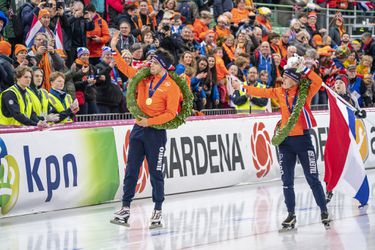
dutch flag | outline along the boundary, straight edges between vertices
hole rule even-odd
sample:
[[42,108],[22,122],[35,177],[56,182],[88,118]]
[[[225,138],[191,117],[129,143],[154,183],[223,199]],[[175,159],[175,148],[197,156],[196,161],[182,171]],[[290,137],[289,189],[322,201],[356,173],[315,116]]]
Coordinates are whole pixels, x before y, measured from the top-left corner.
[[63,37],[62,30],[60,22],[60,20],[59,18],[56,25],[55,34],[55,46],[57,50],[61,50],[62,51],[64,50],[63,43]]
[[334,92],[327,87],[327,93],[329,98],[330,120],[329,131],[324,154],[325,170],[326,170],[324,179],[327,184],[327,190],[331,191],[335,189],[352,196],[360,202],[361,206],[363,206],[367,204],[369,197],[369,185],[363,162],[356,142],[355,117],[353,110],[348,107],[344,102],[339,99]]
[[26,37],[25,45],[30,49],[33,44],[34,38],[37,33],[41,30],[42,26],[41,22],[39,21],[37,16],[34,14],[32,22],[31,27]]

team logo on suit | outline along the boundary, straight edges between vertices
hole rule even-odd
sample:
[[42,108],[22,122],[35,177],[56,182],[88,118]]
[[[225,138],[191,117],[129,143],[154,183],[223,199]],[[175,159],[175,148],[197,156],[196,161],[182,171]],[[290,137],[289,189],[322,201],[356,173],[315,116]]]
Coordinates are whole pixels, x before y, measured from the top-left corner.
[[259,178],[265,177],[268,173],[273,163],[271,147],[271,140],[269,135],[265,128],[264,122],[256,122],[253,127],[253,129],[250,140],[252,160],[257,173],[255,175]]

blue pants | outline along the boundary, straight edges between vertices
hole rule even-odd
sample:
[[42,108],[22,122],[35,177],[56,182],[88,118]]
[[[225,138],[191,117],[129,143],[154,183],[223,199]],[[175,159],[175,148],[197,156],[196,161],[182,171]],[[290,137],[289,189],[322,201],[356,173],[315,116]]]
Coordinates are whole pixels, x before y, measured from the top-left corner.
[[129,206],[134,196],[139,174],[140,168],[145,156],[147,160],[152,188],[152,197],[156,210],[161,210],[164,199],[164,178],[163,161],[167,137],[166,136],[166,130],[160,130],[149,127],[142,127],[135,124],[130,134],[130,138],[126,170],[123,186],[123,192],[124,192],[122,200],[123,206]]
[[281,177],[283,184],[284,197],[288,212],[295,212],[295,203],[294,180],[294,171],[296,163],[296,157],[298,156],[304,172],[305,177],[313,193],[313,195],[317,204],[323,213],[327,211],[325,196],[323,188],[319,179],[315,152],[312,143],[310,134],[307,130],[304,135],[298,136],[288,136],[279,147],[279,158],[281,169]]

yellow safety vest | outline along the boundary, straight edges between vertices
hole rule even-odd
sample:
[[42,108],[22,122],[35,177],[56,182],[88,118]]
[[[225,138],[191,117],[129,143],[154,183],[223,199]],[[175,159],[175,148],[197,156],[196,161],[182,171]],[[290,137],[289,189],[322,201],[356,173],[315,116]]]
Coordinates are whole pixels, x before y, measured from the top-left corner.
[[[258,106],[250,102],[251,109],[251,113],[262,111],[266,111],[267,107],[267,105],[266,105],[262,107]],[[266,85],[262,84],[258,82],[259,83],[254,84],[254,87],[259,88],[266,88]]]
[[48,95],[48,91],[44,89],[40,89],[41,93],[41,101],[39,98],[30,88],[27,88],[27,91],[30,95],[32,102],[34,112],[39,116],[42,116],[42,114],[48,114],[48,106],[49,100]]
[[31,98],[27,92],[25,94],[26,104],[19,89],[14,85],[13,85],[0,94],[0,125],[15,125],[20,126],[24,125],[22,124],[12,117],[6,117],[2,112],[2,98],[3,94],[9,91],[15,93],[20,110],[21,113],[25,116],[30,119],[32,114],[33,108]]
[[[246,102],[244,104],[240,105],[235,105],[235,109],[238,110],[243,111],[247,111],[248,114],[250,110],[250,104],[249,97]],[[240,89],[239,91],[240,95],[241,96],[246,95],[246,93]]]
[[[49,102],[54,109],[59,113],[64,111],[70,107],[73,101],[72,97],[68,94],[67,93],[64,100],[65,106],[64,108],[64,105],[57,97],[50,93],[48,94]],[[66,123],[73,122],[73,120],[69,117],[68,117],[61,121],[61,123]]]

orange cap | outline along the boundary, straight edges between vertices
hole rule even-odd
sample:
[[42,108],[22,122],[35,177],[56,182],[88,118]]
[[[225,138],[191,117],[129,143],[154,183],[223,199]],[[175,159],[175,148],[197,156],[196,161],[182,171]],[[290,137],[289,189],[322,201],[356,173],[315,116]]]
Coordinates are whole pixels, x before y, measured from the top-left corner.
[[39,11],[38,18],[39,19],[40,19],[44,16],[46,15],[50,16],[50,12],[46,9],[42,9]]
[[11,44],[5,41],[0,41],[0,54],[7,55],[5,56],[10,56],[11,54]]
[[26,51],[27,53],[27,49],[26,46],[25,46],[22,44],[16,44],[14,52],[14,55],[18,55],[21,51]]

